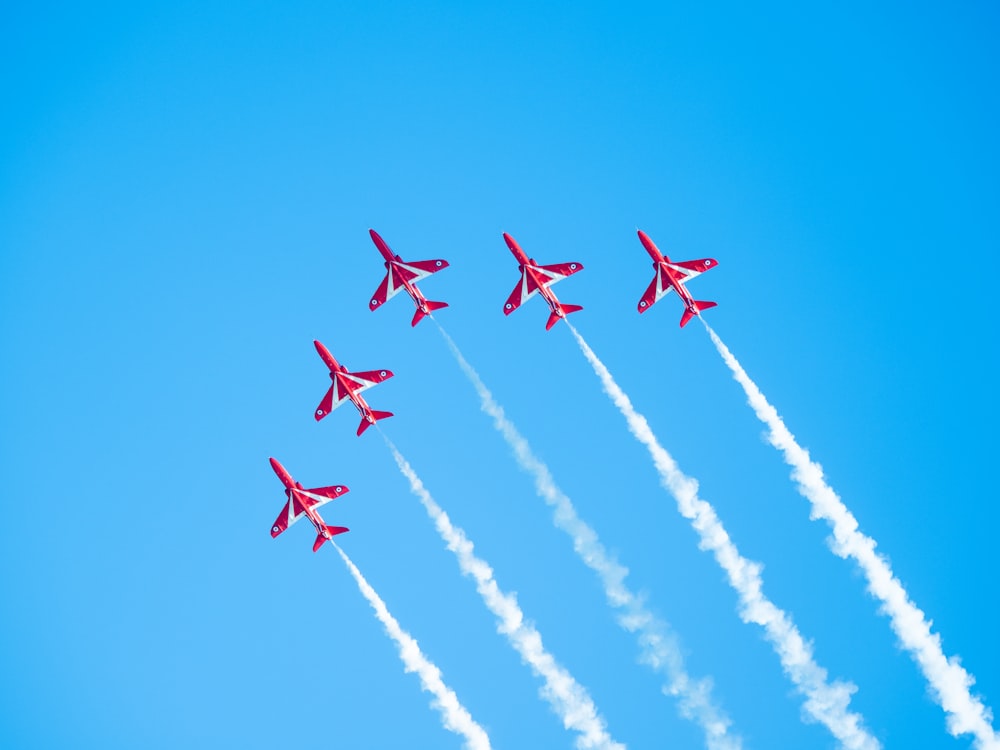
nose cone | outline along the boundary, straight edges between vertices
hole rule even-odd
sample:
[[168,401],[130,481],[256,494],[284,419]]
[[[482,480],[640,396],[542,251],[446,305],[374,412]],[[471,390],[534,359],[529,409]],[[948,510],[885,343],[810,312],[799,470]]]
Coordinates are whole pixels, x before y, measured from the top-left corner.
[[322,343],[317,340],[314,340],[314,346],[322,360],[332,369],[336,368],[338,366],[335,359],[332,356],[327,348]]
[[287,470],[273,457],[269,459],[272,469],[276,475],[287,488],[293,485],[293,481]]
[[505,232],[503,233],[503,237],[510,251],[521,265],[529,261],[527,257],[516,241],[512,236]]
[[658,249],[655,244],[647,234],[641,230],[637,230],[638,236],[642,244],[652,259],[657,262],[664,259],[664,257]]

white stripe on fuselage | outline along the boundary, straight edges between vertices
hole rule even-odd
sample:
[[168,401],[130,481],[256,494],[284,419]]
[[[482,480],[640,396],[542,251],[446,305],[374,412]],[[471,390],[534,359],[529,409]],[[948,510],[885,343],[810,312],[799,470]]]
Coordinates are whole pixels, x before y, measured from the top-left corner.
[[[658,265],[657,272],[658,286],[657,301],[675,287],[670,282],[667,269],[673,269],[686,274],[686,269],[676,267],[674,264],[664,262]],[[693,299],[684,285],[690,276],[676,280],[676,290],[683,300],[686,305],[690,306]],[[662,288],[665,280],[667,287]]]
[[[319,507],[319,503],[311,508],[302,502],[303,512],[296,520],[303,515],[309,518],[310,521],[318,532],[322,533],[322,529],[323,525],[319,516],[315,513],[314,508]],[[296,492],[314,499],[320,496],[310,493],[303,490],[296,490]],[[328,501],[330,498],[323,498]]]
[[533,292],[522,297],[522,302],[537,293],[541,294],[553,312],[561,313],[560,304],[549,286],[565,277],[532,265],[526,265],[524,273],[524,287],[527,288],[527,275],[530,271],[537,287]]

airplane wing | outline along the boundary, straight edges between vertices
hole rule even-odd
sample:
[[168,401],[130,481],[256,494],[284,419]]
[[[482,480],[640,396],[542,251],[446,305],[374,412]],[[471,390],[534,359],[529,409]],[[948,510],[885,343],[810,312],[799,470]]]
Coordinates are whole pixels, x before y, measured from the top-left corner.
[[359,393],[394,376],[394,372],[387,370],[375,370],[352,373],[340,373],[352,382],[351,390],[355,393]]
[[296,492],[301,496],[300,499],[307,507],[319,507],[349,492],[349,487],[340,485],[300,490]]
[[297,489],[290,492],[290,497],[272,527],[271,532],[272,538],[277,536],[306,515],[305,508],[318,508],[335,499],[349,492],[349,488],[341,485],[308,489]]
[[549,278],[543,282],[545,286],[549,286],[583,269],[583,265],[576,262],[537,266],[536,270],[542,272],[542,275]]
[[672,262],[668,264],[674,271],[683,274],[684,278],[678,279],[681,283],[685,283],[692,278],[716,266],[717,262],[715,259],[708,258],[695,260],[678,262]]
[[373,310],[405,288],[405,282],[414,283],[436,272],[448,267],[449,263],[443,259],[409,262],[391,261],[388,273],[376,291],[370,302],[370,308]]
[[505,315],[509,315],[528,299],[538,293],[538,287],[533,277],[526,270],[522,272],[522,278],[520,279],[504,305],[504,311]]
[[305,509],[294,494],[290,494],[290,497],[272,526],[271,533],[272,538],[276,537],[296,522],[305,516]]
[[397,262],[393,264],[400,268],[402,272],[407,272],[409,281],[418,281],[449,266],[448,262],[442,259],[407,262]]
[[388,272],[370,300],[370,309],[374,310],[380,305],[385,303],[388,299],[400,290],[397,288],[393,289],[390,294],[389,289],[390,275]]
[[326,393],[314,414],[314,418],[318,421],[322,419],[350,398],[350,394],[347,388],[337,378]]
[[658,265],[656,274],[641,299],[638,304],[638,311],[641,313],[645,311],[673,289],[667,280],[662,277],[663,271]]

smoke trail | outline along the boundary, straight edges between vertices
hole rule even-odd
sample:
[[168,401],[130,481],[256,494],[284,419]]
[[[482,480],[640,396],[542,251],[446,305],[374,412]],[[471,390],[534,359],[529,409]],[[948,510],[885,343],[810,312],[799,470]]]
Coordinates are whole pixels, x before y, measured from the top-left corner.
[[624,750],[625,746],[614,741],[606,732],[605,723],[586,691],[545,649],[540,635],[533,625],[526,621],[514,595],[501,591],[493,576],[492,568],[474,553],[473,545],[467,538],[463,530],[452,525],[448,516],[434,500],[412,468],[395,446],[383,433],[383,437],[401,472],[409,482],[411,490],[420,500],[450,550],[457,556],[462,573],[474,579],[479,593],[487,606],[499,620],[498,631],[506,636],[519,655],[545,683],[540,693],[562,720],[565,728],[574,730],[580,734],[575,744],[580,749],[595,748],[610,750]]
[[628,570],[617,562],[605,549],[594,530],[579,518],[571,501],[556,485],[547,467],[533,453],[528,443],[507,418],[481,379],[439,323],[438,328],[459,365],[478,393],[484,411],[493,418],[495,426],[511,448],[520,467],[534,477],[537,492],[553,510],[556,526],[571,536],[577,554],[585,564],[599,575],[608,603],[621,611],[617,622],[629,632],[637,633],[641,652],[641,661],[668,679],[662,692],[678,699],[681,715],[697,724],[703,730],[709,750],[738,750],[741,746],[740,739],[728,733],[731,719],[711,701],[711,679],[695,679],[687,674],[676,638],[666,623],[647,610],[640,596],[632,592],[624,583]]
[[639,414],[603,364],[572,325],[567,323],[581,350],[602,382],[603,388],[626,419],[633,436],[647,447],[665,488],[675,497],[680,513],[689,520],[700,537],[700,548],[712,551],[740,598],[742,620],[762,626],[766,636],[779,656],[785,672],[805,699],[804,711],[807,716],[825,725],[845,748],[872,750],[880,747],[878,741],[863,728],[861,716],[848,710],[850,696],[857,690],[853,684],[841,682],[827,683],[827,672],[814,661],[810,644],[804,640],[788,614],[772,603],[762,592],[761,565],[741,556],[725,530],[713,507],[697,495],[698,483],[681,472],[670,455],[659,443],[643,415]]
[[924,614],[910,599],[901,582],[895,577],[887,560],[875,551],[876,542],[858,530],[859,523],[824,479],[822,467],[810,459],[809,453],[798,444],[777,413],[719,337],[703,320],[706,329],[720,354],[745,392],[749,403],[758,417],[769,429],[768,440],[777,449],[781,451],[800,492],[811,504],[811,519],[824,518],[832,529],[831,547],[838,556],[854,558],[866,577],[869,592],[881,602],[880,610],[889,616],[891,626],[905,649],[910,652],[930,685],[934,697],[946,712],[949,732],[954,736],[972,733],[979,748],[1000,748],[1000,738],[991,727],[992,713],[980,699],[971,695],[970,689],[976,680],[960,665],[957,657],[946,657],[942,649],[940,636],[933,632]]
[[488,736],[481,726],[473,720],[467,709],[460,703],[455,693],[443,682],[440,670],[423,655],[415,639],[403,630],[388,610],[385,604],[342,549],[331,541],[350,571],[361,591],[390,637],[396,644],[406,672],[416,672],[420,679],[422,688],[434,696],[431,705],[440,712],[445,728],[462,736],[465,740],[464,747],[470,750],[490,750],[491,745]]

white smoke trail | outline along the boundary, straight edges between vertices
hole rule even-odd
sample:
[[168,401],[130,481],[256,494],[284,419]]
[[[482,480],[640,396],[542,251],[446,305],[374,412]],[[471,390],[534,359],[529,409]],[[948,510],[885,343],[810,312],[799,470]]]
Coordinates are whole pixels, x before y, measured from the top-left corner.
[[383,437],[401,472],[409,482],[411,491],[418,497],[448,547],[456,556],[463,574],[475,580],[477,589],[486,605],[499,620],[498,631],[504,635],[536,675],[545,681],[540,693],[563,722],[565,728],[579,732],[575,745],[580,749],[624,750],[625,746],[614,741],[606,731],[605,723],[587,692],[544,648],[540,634],[530,622],[526,622],[515,595],[504,593],[495,581],[491,567],[474,553],[474,546],[467,538],[463,530],[452,525],[448,516],[434,500],[412,468],[395,446],[383,433]]
[[680,513],[690,521],[700,538],[700,548],[712,551],[740,598],[742,620],[760,625],[777,653],[786,673],[801,694],[805,696],[804,711],[806,716],[825,725],[845,748],[871,750],[881,747],[879,742],[864,729],[861,716],[848,710],[850,696],[857,690],[853,684],[838,681],[827,683],[827,671],[814,662],[811,646],[801,635],[788,614],[772,603],[762,592],[761,565],[741,556],[711,505],[698,497],[698,483],[680,471],[670,454],[660,445],[644,416],[639,414],[603,364],[572,325],[567,323],[581,350],[599,378],[605,391],[624,416],[634,437],[648,449],[665,488],[675,497]]
[[629,570],[617,562],[605,549],[594,530],[579,518],[571,501],[556,485],[546,465],[535,456],[526,440],[505,415],[477,373],[464,357],[451,337],[438,325],[440,331],[457,362],[478,393],[483,410],[493,418],[495,426],[511,448],[520,467],[534,477],[536,490],[546,503],[553,508],[555,525],[571,536],[577,554],[585,564],[599,575],[608,603],[621,611],[617,622],[628,631],[638,634],[642,662],[667,678],[667,684],[663,688],[663,693],[677,698],[681,715],[693,721],[703,730],[709,750],[738,750],[741,746],[740,738],[729,733],[731,719],[711,701],[711,679],[694,679],[686,672],[681,651],[670,628],[646,608],[641,597],[629,589],[624,582]]
[[475,722],[466,708],[462,706],[454,692],[443,682],[439,668],[428,660],[421,651],[415,639],[402,629],[382,600],[342,549],[335,543],[331,542],[347,566],[362,593],[390,637],[396,644],[406,672],[416,672],[420,679],[422,688],[434,696],[431,705],[440,712],[445,728],[462,736],[465,741],[463,746],[469,750],[490,750],[491,746],[489,738],[481,726]]
[[811,504],[811,519],[824,518],[832,529],[831,547],[838,556],[854,558],[866,577],[869,592],[881,602],[880,610],[889,616],[891,626],[905,649],[910,652],[930,685],[934,697],[947,713],[949,731],[953,736],[972,734],[979,748],[1000,748],[1000,738],[991,726],[993,712],[969,692],[975,680],[960,664],[957,657],[946,657],[942,649],[940,636],[933,632],[924,614],[910,599],[901,582],[895,577],[887,560],[875,551],[876,541],[859,531],[857,520],[824,479],[822,467],[810,459],[809,453],[798,444],[777,413],[719,337],[703,320],[706,329],[720,354],[745,392],[749,403],[758,417],[769,429],[768,440],[777,449],[781,451],[800,492]]

